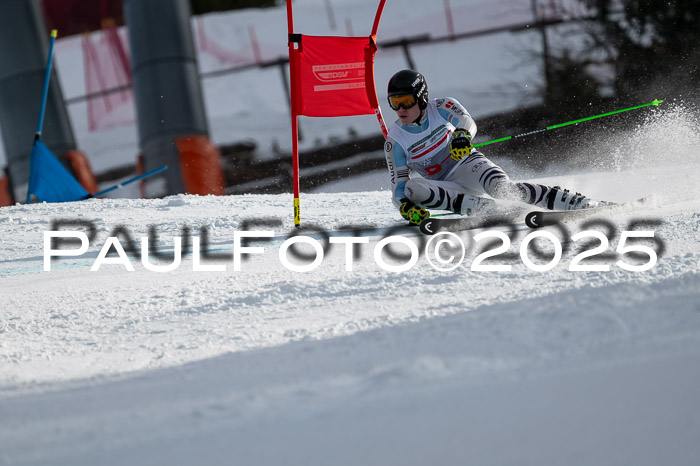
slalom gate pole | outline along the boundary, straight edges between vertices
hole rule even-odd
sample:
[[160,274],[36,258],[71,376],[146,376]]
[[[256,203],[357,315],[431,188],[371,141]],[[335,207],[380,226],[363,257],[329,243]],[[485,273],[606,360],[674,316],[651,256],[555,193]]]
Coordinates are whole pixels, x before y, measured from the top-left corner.
[[650,106],[657,106],[664,101],[656,99],[649,103],[628,108],[617,110],[610,112],[563,123],[549,126],[543,129],[540,129],[501,138],[473,145],[473,147],[478,147],[504,141],[523,137],[544,132],[550,130],[591,120],[604,117],[611,115],[625,112]]
[[47,99],[48,95],[53,51],[55,42],[57,35],[57,30],[51,30],[51,35],[47,62],[42,96],[39,119],[35,136],[35,140],[39,139],[41,135],[45,113]]
[[[35,135],[33,145],[40,139],[42,130],[49,88],[51,69],[53,51],[55,42],[57,35],[57,30],[51,30],[50,38],[50,42],[47,63],[45,73],[42,95],[39,118]],[[31,193],[27,192],[26,204],[30,204],[31,200]]]
[[165,170],[168,168],[166,164],[160,167],[150,171],[141,175],[136,176],[126,181],[89,196],[85,197],[85,199],[89,199],[98,197],[115,190],[120,189],[127,185],[139,180],[152,176]]
[[287,0],[286,4],[287,10],[288,34],[289,62],[290,84],[290,95],[291,99],[290,106],[292,133],[293,196],[294,195],[293,203],[294,222],[295,228],[300,228],[300,179],[298,141],[298,117],[295,96],[295,86],[297,77],[298,59],[298,51],[292,41],[292,36],[294,32],[293,21],[293,9],[292,0]]

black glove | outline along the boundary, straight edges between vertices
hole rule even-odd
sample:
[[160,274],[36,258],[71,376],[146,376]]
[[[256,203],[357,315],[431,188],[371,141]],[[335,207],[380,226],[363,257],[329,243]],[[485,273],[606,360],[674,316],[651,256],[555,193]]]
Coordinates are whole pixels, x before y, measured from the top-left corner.
[[468,131],[462,128],[456,128],[452,134],[450,142],[450,155],[453,160],[459,161],[470,154],[473,147],[471,143],[471,137]]

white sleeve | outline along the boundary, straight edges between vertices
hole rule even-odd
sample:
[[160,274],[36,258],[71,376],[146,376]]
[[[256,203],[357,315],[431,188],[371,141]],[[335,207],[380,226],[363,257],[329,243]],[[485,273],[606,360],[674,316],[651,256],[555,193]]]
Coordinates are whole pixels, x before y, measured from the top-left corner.
[[406,155],[403,148],[392,137],[388,136],[384,146],[384,151],[390,178],[392,194],[392,201],[397,208],[401,206],[401,199],[405,198],[404,190],[406,182],[409,180],[409,169],[407,165]]
[[467,110],[455,99],[448,97],[446,98],[436,100],[438,112],[456,128],[462,128],[467,130],[473,139],[477,133],[477,125]]

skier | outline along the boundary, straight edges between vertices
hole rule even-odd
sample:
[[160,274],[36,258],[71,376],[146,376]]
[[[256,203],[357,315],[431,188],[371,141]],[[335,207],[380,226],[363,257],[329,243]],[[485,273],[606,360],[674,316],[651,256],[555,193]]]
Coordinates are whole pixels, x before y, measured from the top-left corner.
[[[427,209],[449,210],[459,214],[472,215],[495,202],[482,196],[486,194],[496,199],[518,200],[543,208],[554,210],[570,210],[596,207],[605,203],[592,200],[578,193],[574,194],[557,186],[553,187],[531,183],[511,181],[505,172],[472,146],[471,142],[477,131],[477,125],[465,108],[452,97],[428,100],[428,88],[424,75],[412,70],[402,70],[393,75],[388,84],[388,100],[398,119],[389,130],[384,149],[392,185],[393,203],[399,208],[400,214],[412,224],[419,224],[430,215]],[[419,173],[420,177],[409,178],[409,170]]]

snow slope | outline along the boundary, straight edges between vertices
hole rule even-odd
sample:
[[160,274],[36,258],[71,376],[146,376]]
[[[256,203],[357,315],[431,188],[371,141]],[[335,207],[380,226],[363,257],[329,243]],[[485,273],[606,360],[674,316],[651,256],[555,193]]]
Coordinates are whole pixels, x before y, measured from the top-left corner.
[[[551,228],[569,247],[558,265],[546,273],[529,270],[517,256],[495,262],[513,265],[507,272],[471,271],[476,252],[471,249],[464,264],[451,272],[436,271],[423,255],[409,271],[383,271],[372,258],[381,234],[372,234],[348,273],[344,249],[335,244],[316,270],[306,273],[290,272],[279,261],[280,245],[292,227],[290,195],[203,197],[181,195],[159,200],[94,200],[77,203],[20,205],[2,209],[0,227],[0,464],[461,464],[693,465],[700,454],[700,273],[699,119],[680,105],[657,110],[633,133],[612,132],[581,152],[593,169],[565,176],[542,175],[535,180],[567,186],[597,198],[624,201],[650,194],[649,209],[617,212],[605,218],[616,231],[598,226],[610,239],[610,253],[632,221],[645,221],[635,228],[653,231],[659,242],[644,242],[659,252],[658,264],[646,272],[626,272],[606,258],[607,272],[571,272],[567,268],[580,248],[567,240],[584,226],[570,223],[566,236]],[[109,233],[122,224],[135,239],[146,235],[151,224],[158,228],[161,250],[169,250],[184,225],[209,227],[209,249],[216,253],[229,253],[245,219],[278,219],[273,240],[252,244],[266,249],[252,256],[236,272],[230,259],[218,263],[227,271],[194,272],[191,255],[172,273],[152,273],[134,259],[132,273],[122,265],[104,265],[96,272],[89,271]],[[387,191],[302,194],[302,221],[330,230],[349,223],[390,227],[398,222]],[[78,219],[95,223],[98,236],[85,255],[55,261],[50,272],[43,271],[43,235],[53,219]],[[515,253],[528,231],[519,225],[508,253]],[[414,233],[401,233],[419,245],[424,239]],[[553,249],[546,241],[537,244],[548,253]]]

